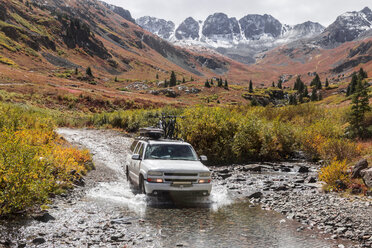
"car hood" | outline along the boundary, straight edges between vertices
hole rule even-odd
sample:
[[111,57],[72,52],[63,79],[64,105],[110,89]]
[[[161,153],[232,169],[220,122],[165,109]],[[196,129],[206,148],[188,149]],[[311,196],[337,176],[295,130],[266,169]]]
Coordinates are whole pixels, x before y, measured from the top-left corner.
[[175,160],[144,160],[143,162],[149,170],[163,171],[172,172],[191,172],[189,171],[198,172],[208,171],[210,170],[199,161],[195,161]]

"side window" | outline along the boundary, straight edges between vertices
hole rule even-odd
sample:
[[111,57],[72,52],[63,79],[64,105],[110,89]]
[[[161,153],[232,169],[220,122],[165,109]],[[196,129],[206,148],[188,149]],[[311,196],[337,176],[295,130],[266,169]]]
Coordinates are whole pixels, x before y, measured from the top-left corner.
[[138,145],[138,141],[136,139],[132,144],[130,148],[131,151],[134,152],[134,148],[135,150],[137,143]]
[[135,149],[134,150],[133,154],[138,154],[138,153],[140,149],[141,146],[142,148],[142,143],[140,142],[139,141]]
[[139,154],[142,159],[143,155],[145,144],[142,144],[141,148],[140,149],[138,154]]

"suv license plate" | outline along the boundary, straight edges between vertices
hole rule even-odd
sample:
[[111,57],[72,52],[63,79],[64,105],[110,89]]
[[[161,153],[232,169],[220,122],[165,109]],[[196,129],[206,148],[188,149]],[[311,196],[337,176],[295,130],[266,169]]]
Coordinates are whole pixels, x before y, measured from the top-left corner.
[[183,186],[184,187],[191,187],[192,185],[192,183],[190,182],[174,182],[173,181],[172,186],[179,187]]

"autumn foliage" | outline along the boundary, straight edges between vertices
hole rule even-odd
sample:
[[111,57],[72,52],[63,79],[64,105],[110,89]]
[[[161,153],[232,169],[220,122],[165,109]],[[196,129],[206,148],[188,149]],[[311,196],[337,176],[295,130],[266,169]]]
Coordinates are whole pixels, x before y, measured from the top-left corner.
[[69,147],[54,131],[54,125],[52,120],[42,113],[28,107],[16,106],[10,104],[0,103],[0,114],[2,118],[0,120],[0,215],[15,213],[24,210],[37,204],[42,204],[47,202],[50,195],[58,193],[63,189],[71,187],[77,175],[86,174],[88,161],[92,160],[88,151],[80,151],[74,148]]

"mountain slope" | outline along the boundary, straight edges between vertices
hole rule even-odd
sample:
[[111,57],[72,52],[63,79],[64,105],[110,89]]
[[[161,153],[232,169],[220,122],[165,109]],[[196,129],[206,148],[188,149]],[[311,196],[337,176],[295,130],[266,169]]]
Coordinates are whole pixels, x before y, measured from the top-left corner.
[[[45,0],[36,0],[31,4],[14,0],[0,1],[0,89],[15,93],[26,94],[27,97],[20,97],[19,101],[46,102],[47,106],[52,108],[61,103],[67,109],[82,104],[90,111],[95,112],[95,105],[103,106],[107,109],[118,108],[129,108],[153,105],[201,103],[210,95],[223,94],[225,99],[234,102],[244,101],[241,96],[249,81],[253,80],[255,86],[270,85],[280,77],[288,78],[287,87],[296,75],[303,75],[306,80],[316,71],[323,77],[337,78],[340,73],[347,76],[361,65],[365,66],[368,72],[372,72],[370,57],[368,30],[360,34],[357,41],[348,42],[334,49],[328,49],[316,44],[313,38],[298,41],[298,37],[312,36],[324,29],[320,24],[309,22],[294,26],[282,25],[270,16],[252,16],[244,20],[259,19],[267,23],[267,27],[260,24],[242,32],[242,25],[238,20],[221,13],[212,15],[206,23],[189,18],[170,34],[169,40],[176,41],[175,45],[145,30],[136,24],[128,11],[96,0],[77,1]],[[203,84],[206,78],[218,78],[227,79],[231,88],[227,90],[222,88],[205,89]],[[169,80],[171,71],[175,71],[180,84],[185,78],[186,84],[164,89],[164,79]],[[222,47],[211,49],[213,44],[227,44],[231,41],[236,42],[233,47]],[[94,77],[87,75],[85,70],[90,66]],[[205,48],[198,46],[209,42],[209,46]],[[64,101],[64,95],[74,95],[71,99],[67,97]],[[368,38],[362,40],[362,35]],[[248,41],[247,36],[253,39]]]
[[324,47],[335,47],[340,44],[346,42],[355,40],[360,35],[364,32],[368,30],[372,29],[372,11],[367,7],[360,11],[347,12],[341,15],[328,27],[324,31],[320,36],[316,38],[316,43]]

